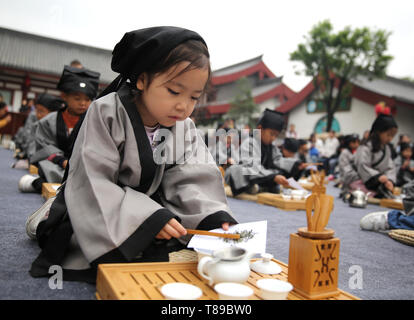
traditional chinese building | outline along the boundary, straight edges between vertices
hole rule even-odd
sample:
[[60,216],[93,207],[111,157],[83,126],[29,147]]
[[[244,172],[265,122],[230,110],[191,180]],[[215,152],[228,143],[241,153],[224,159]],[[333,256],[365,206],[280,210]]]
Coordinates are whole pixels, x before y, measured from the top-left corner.
[[251,88],[251,92],[255,103],[259,105],[260,111],[256,117],[266,108],[274,109],[284,103],[296,93],[282,82],[282,77],[277,77],[265,64],[262,59],[262,55],[246,61],[245,61],[220,69],[213,71],[211,84],[212,89],[208,97],[207,102],[199,106],[196,114],[198,118],[216,119],[224,115],[230,110],[232,101],[237,93],[237,81],[244,77],[248,80]]
[[[365,130],[369,130],[376,116],[374,108],[378,103],[383,102],[390,107],[399,127],[398,134],[402,133],[407,134],[414,138],[414,85],[412,82],[387,76],[386,78],[369,80],[367,77],[360,77],[353,83],[353,87],[349,98],[341,102],[340,108],[335,114],[332,129],[339,133],[343,134],[358,133],[361,137]],[[298,136],[302,138],[308,138],[311,133],[323,133],[326,129],[326,109],[321,101],[319,93],[311,80],[301,91],[294,95],[291,99],[277,107],[276,110],[287,113],[288,125],[295,124]]]
[[39,94],[44,92],[55,95],[61,94],[56,89],[57,84],[65,65],[69,65],[72,60],[79,60],[85,68],[101,73],[100,82],[100,87],[103,88],[118,75],[111,70],[110,65],[112,56],[111,50],[107,50],[60,40],[45,37],[3,28],[0,28],[0,92],[4,100],[9,106],[10,111],[18,111],[21,105],[23,98],[34,98]]

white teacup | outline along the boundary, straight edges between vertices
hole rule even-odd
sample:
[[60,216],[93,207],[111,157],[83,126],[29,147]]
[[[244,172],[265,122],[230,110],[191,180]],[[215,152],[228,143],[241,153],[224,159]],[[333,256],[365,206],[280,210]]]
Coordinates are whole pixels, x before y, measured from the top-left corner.
[[220,300],[248,300],[250,296],[254,295],[253,294],[253,290],[249,287],[245,285],[238,283],[226,282],[224,282],[217,284],[213,287],[218,294]]
[[261,297],[265,300],[285,300],[288,294],[293,288],[293,287],[289,282],[283,281],[276,279],[261,279],[256,282],[257,286],[261,289]]
[[199,287],[186,283],[182,283],[176,282],[178,283],[170,283],[166,284],[161,287],[161,292],[167,300],[195,300],[199,299],[202,295],[202,291]]

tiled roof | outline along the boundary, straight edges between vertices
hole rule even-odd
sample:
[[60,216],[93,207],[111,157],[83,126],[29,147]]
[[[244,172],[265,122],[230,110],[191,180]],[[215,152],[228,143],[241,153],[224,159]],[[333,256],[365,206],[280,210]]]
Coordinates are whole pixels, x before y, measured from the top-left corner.
[[77,59],[83,64],[85,68],[101,73],[101,82],[109,83],[118,75],[111,70],[110,65],[113,51],[69,42],[21,32],[0,27],[0,66],[1,66],[60,76],[62,72],[64,65],[68,65],[72,60]]

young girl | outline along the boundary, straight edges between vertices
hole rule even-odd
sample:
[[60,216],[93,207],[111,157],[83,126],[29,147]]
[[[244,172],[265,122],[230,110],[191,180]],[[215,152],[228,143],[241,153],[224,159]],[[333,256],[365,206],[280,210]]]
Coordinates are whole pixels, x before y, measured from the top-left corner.
[[342,184],[342,195],[349,191],[357,188],[359,186],[355,186],[355,182],[359,180],[359,185],[361,184],[361,180],[359,176],[354,162],[355,154],[359,146],[359,135],[355,134],[345,136],[344,141],[344,147],[339,157],[339,177]]
[[[43,250],[32,266],[31,276],[48,276],[48,268],[52,263],[62,265],[64,279],[95,282],[97,266],[102,263],[156,261],[168,261],[168,253],[184,248],[186,228],[199,229],[228,228],[229,224],[238,223],[232,216],[226,200],[221,174],[202,139],[198,135],[193,122],[188,118],[205,90],[211,74],[208,50],[204,41],[198,34],[189,30],[173,27],[154,27],[126,33],[113,51],[112,69],[121,74],[89,108],[78,134],[69,163],[68,177],[64,186],[51,205],[48,218],[40,222],[36,231],[37,238]],[[174,162],[160,162],[157,155],[163,153],[169,158],[174,154]],[[34,216],[45,216],[47,205]],[[161,142],[157,137],[162,130],[165,139]],[[39,218],[33,217],[34,225]]]
[[365,192],[370,191],[377,197],[383,197],[392,192],[396,182],[396,168],[391,155],[391,151],[389,144],[397,133],[398,127],[393,117],[389,115],[380,114],[373,123],[370,131],[370,135],[366,143],[360,146],[357,151],[355,157],[355,163],[358,174],[361,178],[366,188]]
[[402,186],[414,180],[414,160],[412,160],[412,149],[409,143],[402,142],[399,147],[400,147],[400,155],[394,160],[396,165],[397,173],[397,186]]

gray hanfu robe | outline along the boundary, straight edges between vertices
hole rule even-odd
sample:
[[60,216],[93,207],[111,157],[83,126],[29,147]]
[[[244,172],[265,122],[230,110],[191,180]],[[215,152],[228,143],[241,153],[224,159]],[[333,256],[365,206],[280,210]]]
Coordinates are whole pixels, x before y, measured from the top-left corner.
[[281,152],[275,143],[267,146],[262,144],[258,136],[254,135],[247,137],[242,137],[242,142],[240,146],[240,154],[239,163],[228,168],[225,173],[225,181],[231,187],[233,195],[237,195],[245,191],[254,184],[266,184],[272,181],[276,175],[283,175],[287,177],[295,176],[297,178],[299,172],[298,170],[299,160],[294,158],[284,158]]
[[360,180],[355,163],[355,155],[349,149],[345,148],[342,151],[339,157],[339,161],[338,165],[339,169],[339,178],[343,184],[342,188],[344,192],[347,192],[351,183],[355,181]]
[[[62,164],[67,158],[70,146],[70,136],[62,116],[62,111],[56,111],[50,113],[46,116],[36,123],[36,127],[34,137],[34,141],[29,148],[30,149],[28,153],[30,163],[36,164],[44,175],[45,180],[50,183],[61,183],[64,174],[64,170]],[[47,160],[51,155],[55,155],[53,161]]]
[[395,186],[396,180],[396,168],[391,156],[391,148],[387,145],[381,150],[377,152],[372,152],[372,145],[369,140],[365,145],[360,145],[355,155],[355,165],[357,169],[358,174],[364,183],[366,187],[370,190],[376,191],[381,184],[377,179],[382,175],[386,175],[388,179],[392,181]]
[[[38,257],[32,266],[31,275],[36,276],[45,276],[44,261],[60,260],[67,280],[79,280],[92,281],[98,264],[103,263],[151,261],[168,261],[168,247],[177,240],[158,240],[154,238],[170,219],[175,218],[186,228],[208,229],[219,228],[224,222],[237,223],[228,206],[223,185],[221,174],[191,119],[179,122],[173,127],[159,129],[159,142],[153,153],[128,86],[124,85],[117,93],[111,93],[93,102],[89,108],[78,134],[69,163],[69,173],[63,189],[58,195],[52,207],[48,220],[60,216],[65,221],[66,210],[70,221],[63,222],[56,229],[55,234],[62,246],[64,254],[57,259],[56,247]],[[82,278],[82,271],[92,271],[86,278]],[[181,246],[189,240],[187,236],[180,240]],[[47,246],[47,237],[43,240],[38,236],[39,243],[45,241]]]

